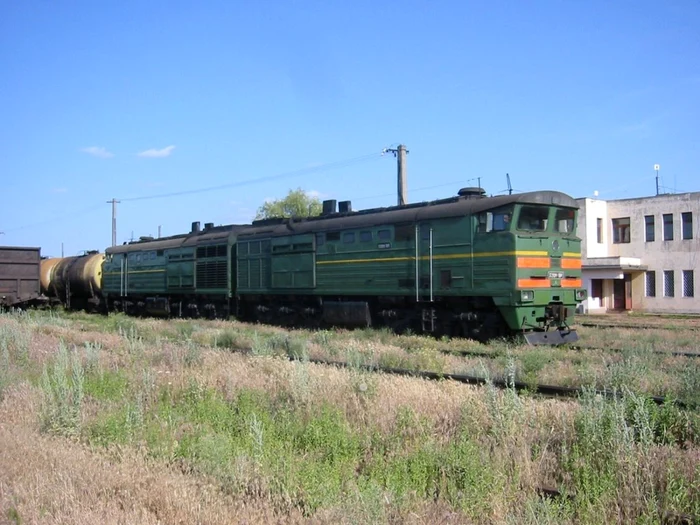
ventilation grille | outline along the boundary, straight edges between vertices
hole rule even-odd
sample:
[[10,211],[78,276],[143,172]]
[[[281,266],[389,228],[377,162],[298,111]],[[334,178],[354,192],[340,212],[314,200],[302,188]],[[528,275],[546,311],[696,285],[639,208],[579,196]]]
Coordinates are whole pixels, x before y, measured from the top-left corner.
[[227,261],[198,261],[196,267],[196,278],[197,288],[213,289],[216,288],[226,288],[228,284],[227,279]]

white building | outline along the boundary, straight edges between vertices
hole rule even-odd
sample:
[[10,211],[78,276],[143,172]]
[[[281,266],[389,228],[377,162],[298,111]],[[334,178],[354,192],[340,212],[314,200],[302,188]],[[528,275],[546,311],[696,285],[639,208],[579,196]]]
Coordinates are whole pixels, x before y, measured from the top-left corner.
[[700,260],[700,192],[699,192],[607,201],[587,198],[579,198],[578,236],[582,238],[582,271],[584,286],[588,291],[588,298],[583,305],[583,310],[593,314],[614,310],[637,310],[651,312],[700,313],[700,289],[696,284]]

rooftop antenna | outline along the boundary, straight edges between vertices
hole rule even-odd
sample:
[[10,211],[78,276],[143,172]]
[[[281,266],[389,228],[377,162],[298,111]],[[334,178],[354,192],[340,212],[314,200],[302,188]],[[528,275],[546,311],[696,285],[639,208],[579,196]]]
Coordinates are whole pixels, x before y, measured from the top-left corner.
[[659,174],[660,166],[659,164],[655,164],[654,167],[654,169],[656,173],[656,194],[658,197],[659,193]]
[[[507,191],[508,195],[512,195],[513,191],[517,191],[519,192],[522,190],[513,189],[510,176],[509,173],[506,173],[507,186],[507,190],[502,190],[498,192],[499,195]],[[480,178],[479,180],[479,187],[480,185]]]

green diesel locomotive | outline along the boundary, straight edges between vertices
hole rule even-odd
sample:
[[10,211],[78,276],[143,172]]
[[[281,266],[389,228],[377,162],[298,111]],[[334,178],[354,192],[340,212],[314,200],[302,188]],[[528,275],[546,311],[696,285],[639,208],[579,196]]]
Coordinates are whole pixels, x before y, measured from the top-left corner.
[[575,232],[577,204],[570,196],[552,190],[486,198],[481,188],[464,188],[456,197],[430,202],[353,212],[348,202],[325,201],[322,216],[302,219],[267,219],[247,225],[214,226],[195,223],[189,233],[161,239],[148,238],[107,249],[103,270],[102,293],[106,308],[155,315],[226,317],[233,314],[239,319],[299,326],[387,326],[399,332],[407,330],[484,339],[521,333],[532,344],[556,344],[575,341],[578,336],[569,327],[577,304],[585,298],[581,277],[581,247]]

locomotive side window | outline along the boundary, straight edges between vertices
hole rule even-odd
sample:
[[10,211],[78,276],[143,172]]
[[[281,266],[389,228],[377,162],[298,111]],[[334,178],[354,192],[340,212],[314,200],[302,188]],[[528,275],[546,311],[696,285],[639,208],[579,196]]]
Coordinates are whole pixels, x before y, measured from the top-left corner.
[[377,232],[378,240],[383,241],[387,241],[391,240],[391,231],[387,229],[382,229]]
[[401,224],[395,226],[395,241],[413,241],[415,234],[415,230],[413,224]]
[[575,233],[575,211],[572,209],[563,209],[557,208],[555,215],[555,221],[554,223],[556,231],[563,233]]
[[339,241],[340,239],[340,232],[335,231],[337,232],[327,232],[326,236],[326,240],[329,242],[334,241]]
[[360,234],[360,242],[371,242],[372,240],[372,232],[370,231],[361,231]]
[[478,232],[483,233],[491,231],[493,223],[492,212],[483,212],[478,215]]
[[506,208],[487,212],[483,212],[478,215],[478,232],[506,231],[510,229],[512,216],[512,208]]
[[343,235],[343,243],[346,244],[354,243],[355,241],[355,233],[353,232],[345,232]]
[[501,211],[493,213],[493,231],[505,231],[510,228],[512,215],[509,211]]
[[549,208],[541,206],[523,206],[520,211],[517,228],[520,230],[539,231],[545,231],[547,227]]

